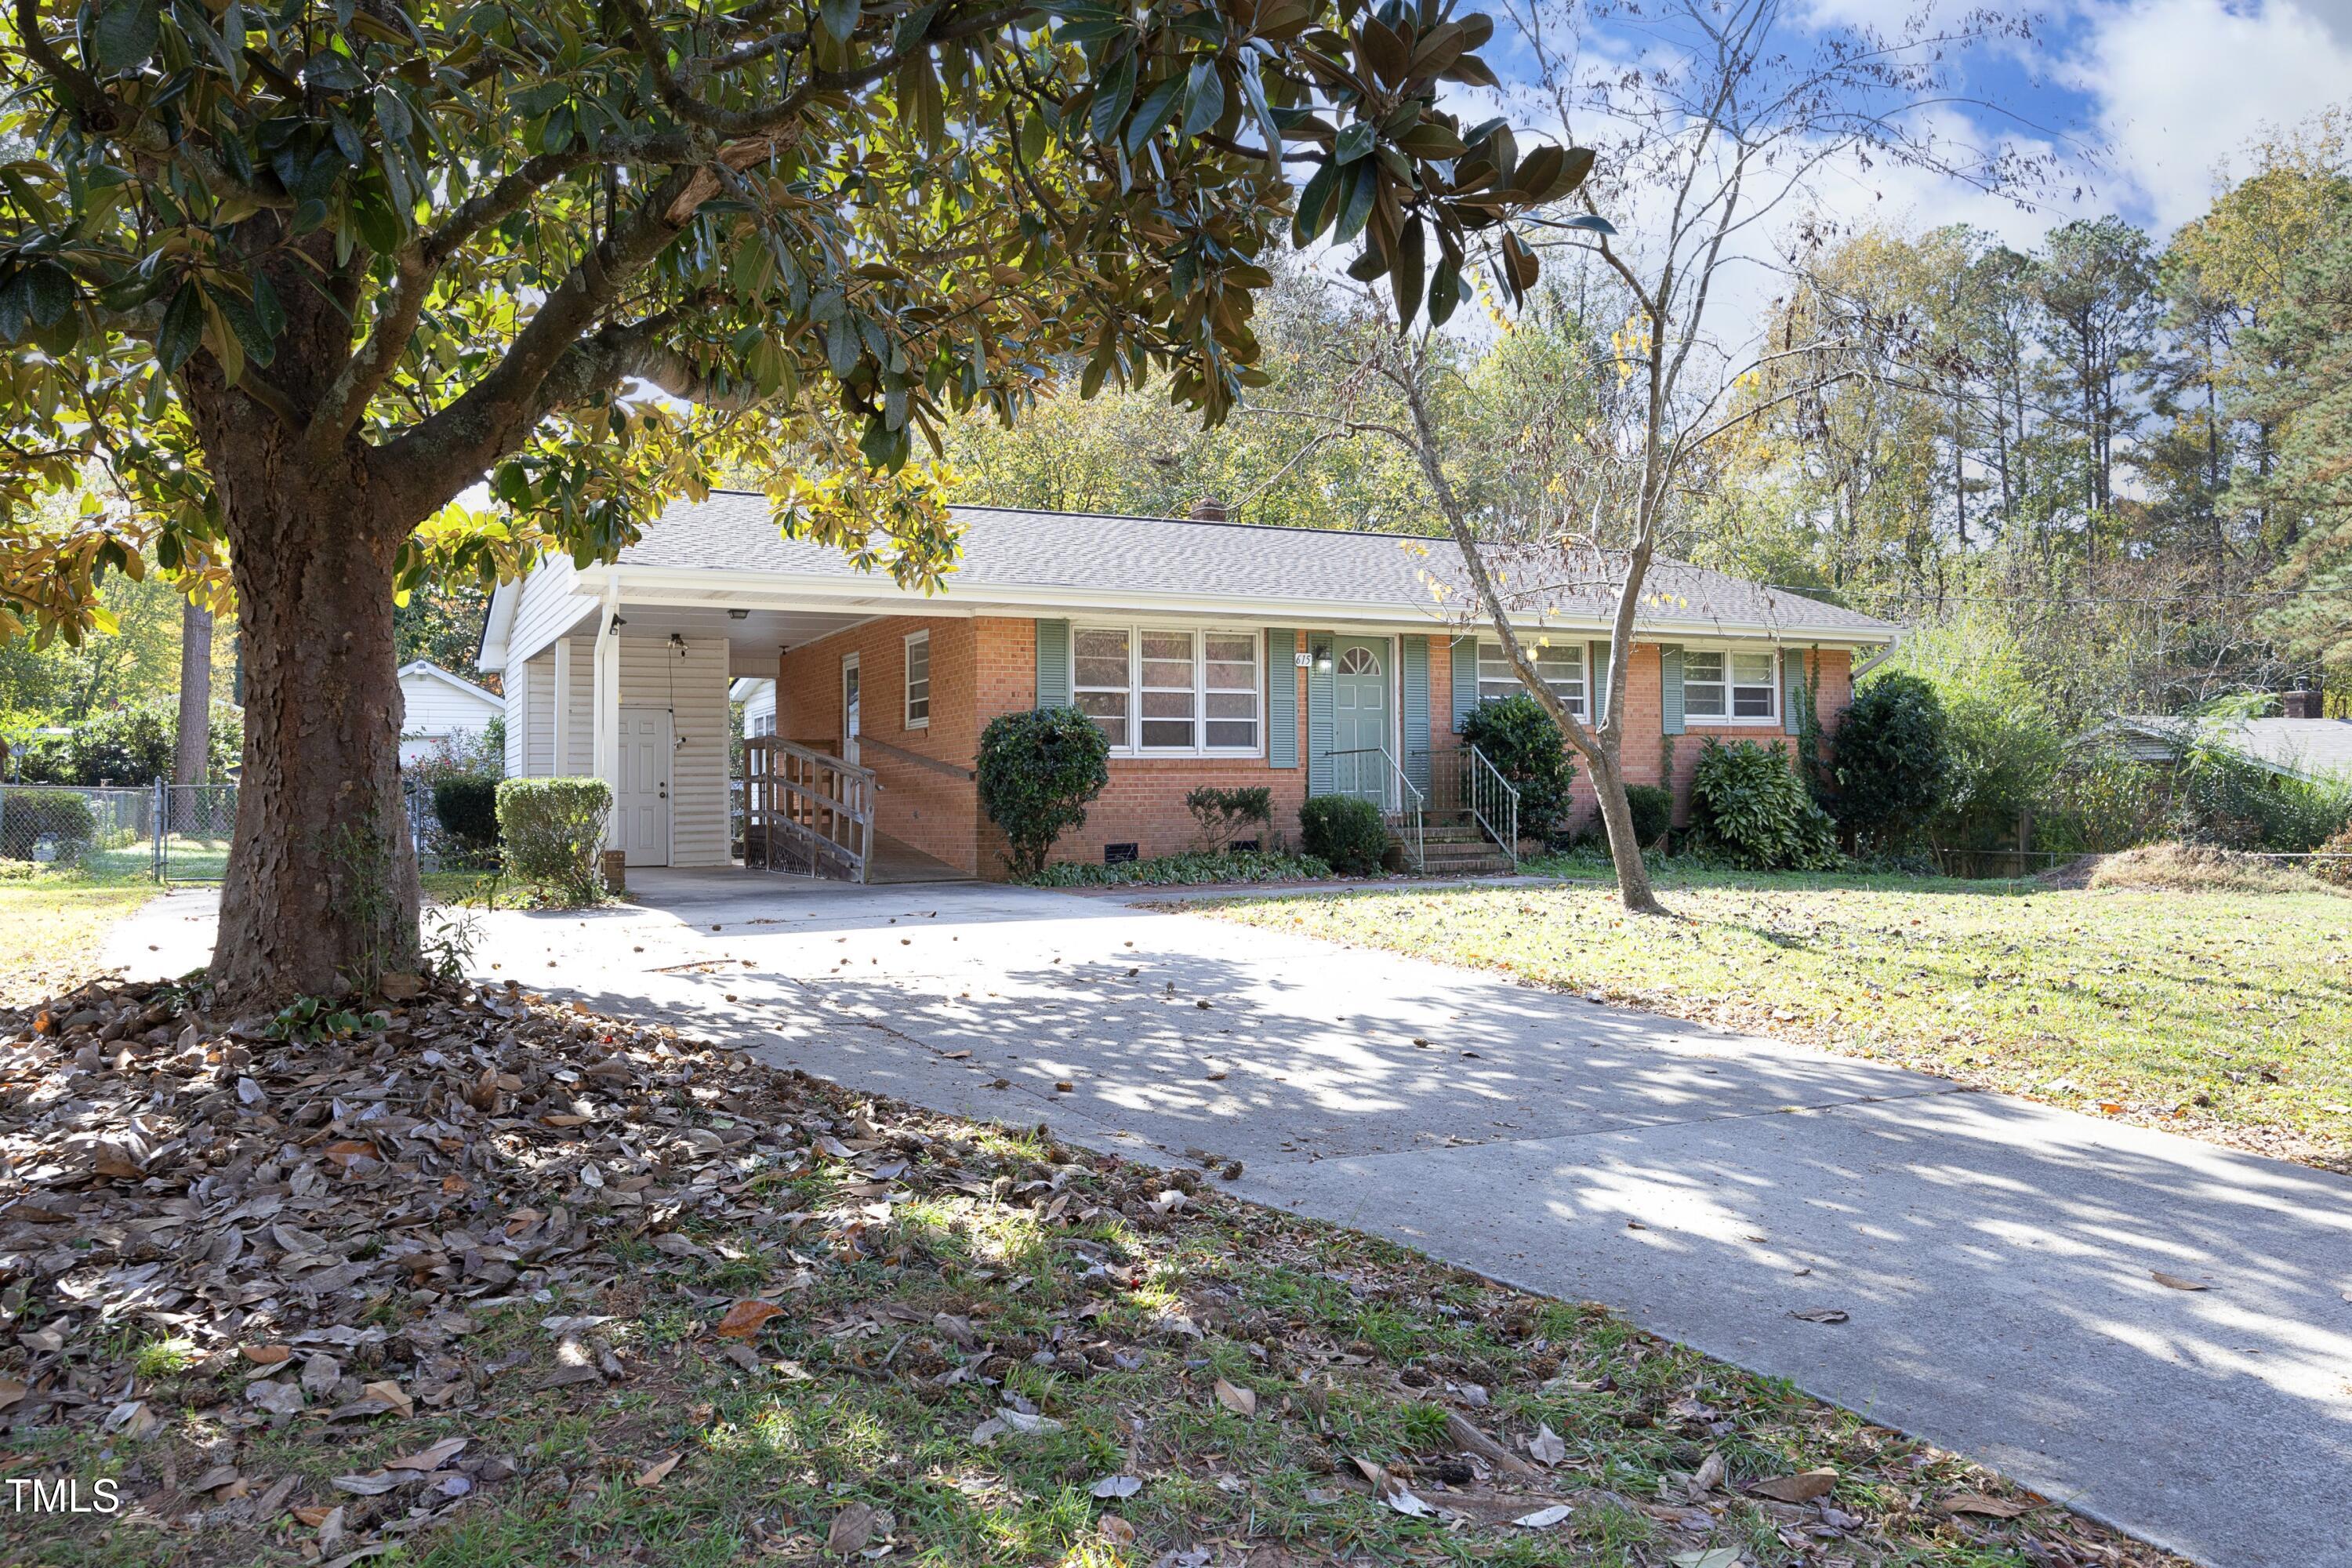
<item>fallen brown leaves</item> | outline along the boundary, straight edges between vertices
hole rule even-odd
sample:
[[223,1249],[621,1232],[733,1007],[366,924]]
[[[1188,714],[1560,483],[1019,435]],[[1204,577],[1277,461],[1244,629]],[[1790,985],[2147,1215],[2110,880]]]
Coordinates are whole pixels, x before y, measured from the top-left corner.
[[[688,1312],[691,1356],[712,1376],[819,1384],[828,1405],[885,1384],[913,1390],[983,1476],[1081,1430],[1118,1430],[1123,1462],[1063,1475],[1105,1506],[1094,1528],[1136,1562],[1208,1563],[1256,1551],[1255,1510],[1239,1504],[1222,1534],[1154,1507],[1171,1474],[1245,1500],[1263,1484],[1224,1454],[1145,1436],[1222,1409],[1314,1478],[1308,1509],[1355,1501],[1402,1531],[1578,1533],[1586,1519],[1638,1512],[1663,1544],[1698,1554],[1759,1511],[1799,1563],[1869,1555],[1918,1519],[1968,1551],[2030,1527],[2041,1568],[2159,1562],[1964,1466],[1904,1470],[1922,1453],[1889,1435],[1877,1469],[1813,1446],[1845,1419],[1819,1410],[1782,1431],[1788,1470],[1728,1474],[1717,1441],[1737,1427],[1727,1368],[1623,1415],[1620,1377],[1691,1352],[1613,1332],[1609,1358],[1571,1371],[1533,1330],[1545,1305],[1427,1263],[1219,1195],[1212,1182],[1032,1141],[1015,1156],[988,1130],[873,1100],[677,1037],[503,991],[442,988],[373,999],[383,1018],[349,1037],[286,1042],[262,1019],[214,1016],[201,993],[99,987],[0,1021],[0,1432],[23,1446],[45,1432],[162,1440],[125,1449],[126,1520],[200,1542],[182,1561],[350,1567],[530,1487],[565,1509],[584,1479],[673,1506],[708,1472],[691,1438],[709,1424],[703,1389],[626,1332],[629,1302]],[[1308,1314],[1248,1304],[1255,1270],[1334,1282],[1401,1322],[1484,1325],[1496,1365],[1386,1352]],[[976,1215],[1013,1214],[1051,1238],[1036,1280],[967,1268],[952,1297],[920,1292],[940,1277],[895,1217],[913,1199]],[[937,1549],[880,1502],[826,1496],[738,1523],[760,1550],[813,1562]],[[506,1446],[531,1414],[584,1408],[626,1391],[686,1419],[653,1430],[595,1428],[605,1446],[552,1461]],[[1418,1411],[1420,1442],[1368,1449],[1358,1435],[1366,1410]],[[1692,1455],[1655,1482],[1625,1482],[1624,1456],[1662,1439]],[[1239,1266],[1196,1280],[1165,1271],[1188,1245]],[[1837,1506],[1841,1472],[1895,1508],[1875,1519]],[[1108,1413],[1087,1403],[1097,1378],[1148,1379]],[[1596,1447],[1622,1420],[1643,1434],[1612,1455]],[[1052,1379],[1034,1403],[1017,1389],[1016,1371]],[[1003,1301],[1023,1291],[1030,1325],[1010,1328]]]

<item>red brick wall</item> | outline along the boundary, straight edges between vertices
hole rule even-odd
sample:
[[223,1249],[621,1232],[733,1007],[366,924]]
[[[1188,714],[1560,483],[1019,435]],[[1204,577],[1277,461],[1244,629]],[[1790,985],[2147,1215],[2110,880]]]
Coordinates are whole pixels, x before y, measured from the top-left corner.
[[[1297,812],[1305,797],[1306,672],[1297,668],[1295,655],[1306,647],[1301,632],[1291,649],[1272,651],[1268,679],[1293,681],[1299,737],[1299,765],[1286,769],[1273,768],[1265,758],[1113,757],[1109,763],[1110,783],[1087,808],[1087,821],[1056,842],[1051,860],[1099,862],[1108,843],[1133,842],[1145,859],[1193,847],[1199,828],[1184,803],[1185,794],[1203,784],[1228,788],[1266,785],[1273,796],[1273,833],[1295,845],[1297,832]],[[1018,628],[1019,671],[998,685],[983,682],[982,725],[998,713],[1031,706],[1034,700],[1034,622],[981,623]],[[982,818],[983,863],[976,868],[982,876],[1003,876],[1003,836]]]
[[[862,735],[961,768],[972,766],[978,736],[976,680],[989,667],[975,656],[985,623],[968,618],[889,616],[787,651],[779,657],[777,732],[788,740],[837,753],[842,740],[841,666],[845,654],[859,655]],[[877,830],[962,869],[973,865],[978,816],[975,787],[867,744],[859,760],[877,774]],[[908,729],[904,721],[905,637],[919,629],[930,632],[929,728]]]
[[[1024,618],[889,617],[788,651],[779,661],[778,730],[784,737],[830,751],[840,746],[840,664],[844,653],[860,654],[865,735],[968,769],[974,763],[980,731],[996,715],[1034,704],[1034,622]],[[1281,649],[1274,651],[1269,675],[1294,681],[1300,762],[1289,769],[1273,769],[1264,758],[1113,758],[1108,786],[1087,809],[1087,821],[1056,844],[1053,859],[1099,861],[1107,843],[1133,842],[1145,858],[1191,847],[1198,831],[1182,797],[1199,784],[1271,787],[1276,836],[1293,843],[1306,791],[1307,672]],[[878,774],[878,829],[963,870],[992,878],[1003,876],[1003,837],[982,814],[971,782],[946,777],[869,745],[862,760]],[[1637,643],[1627,671],[1626,772],[1632,783],[1656,784],[1664,779],[1669,746],[1662,732],[1660,662],[1657,646]],[[1691,773],[1706,737],[1792,742],[1779,724],[1693,727],[1670,745],[1677,822],[1686,817]],[[908,731],[903,724],[904,637],[923,627],[931,633],[931,720],[928,730]],[[1427,637],[1433,747],[1454,745],[1451,637]],[[1830,731],[1851,700],[1851,657],[1842,649],[1819,654],[1817,713]],[[1572,794],[1579,816],[1590,816],[1594,802],[1588,773],[1579,766]],[[1306,650],[1307,632],[1301,630],[1289,654]]]

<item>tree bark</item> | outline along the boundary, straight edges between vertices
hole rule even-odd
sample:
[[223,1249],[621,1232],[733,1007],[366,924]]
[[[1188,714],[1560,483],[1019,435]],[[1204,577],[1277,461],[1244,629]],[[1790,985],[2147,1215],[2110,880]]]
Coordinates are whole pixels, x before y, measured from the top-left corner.
[[192,399],[224,509],[239,610],[245,679],[243,763],[211,980],[239,1003],[371,989],[383,973],[417,967],[419,887],[397,763],[403,702],[395,674],[393,568],[398,542],[408,530],[389,502],[373,494],[360,453],[325,473],[307,469],[293,455],[294,434],[266,411],[225,389]]
[[1648,914],[1666,913],[1657,900],[1632,818],[1622,766],[1608,747],[1596,747],[1583,754],[1592,775],[1596,798],[1604,826],[1622,905],[1630,912]]
[[[181,785],[201,785],[209,783],[211,686],[214,616],[209,610],[189,599],[183,604],[183,629],[173,783]],[[186,821],[184,805],[172,826],[181,828]]]

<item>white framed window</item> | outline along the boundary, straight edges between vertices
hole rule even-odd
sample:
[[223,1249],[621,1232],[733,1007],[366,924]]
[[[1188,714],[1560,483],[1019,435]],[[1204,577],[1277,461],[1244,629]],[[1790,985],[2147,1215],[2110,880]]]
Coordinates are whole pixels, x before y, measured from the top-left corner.
[[1684,654],[1684,701],[1685,721],[1715,723],[1770,722],[1779,719],[1778,661],[1775,653],[1718,648],[1685,648]]
[[1073,627],[1072,693],[1076,704],[1101,728],[1113,751],[1124,754],[1256,754],[1263,745],[1263,715],[1261,633],[1226,628],[1195,629],[1147,626]]
[[928,729],[929,715],[930,691],[930,668],[928,629],[908,635],[905,639],[905,658],[904,728],[908,730]]
[[[1585,714],[1585,660],[1582,644],[1570,642],[1535,647],[1529,650],[1541,678],[1570,713],[1581,719]],[[1478,645],[1478,700],[1506,697],[1523,689],[1518,676],[1499,642],[1481,641]]]
[[1204,713],[1203,748],[1212,751],[1255,752],[1259,746],[1260,729],[1259,636],[1250,632],[1210,631],[1203,635]]
[[1114,751],[1126,750],[1130,744],[1129,723],[1133,704],[1132,694],[1131,633],[1124,628],[1078,628],[1073,636],[1073,693],[1076,703],[1101,730]]

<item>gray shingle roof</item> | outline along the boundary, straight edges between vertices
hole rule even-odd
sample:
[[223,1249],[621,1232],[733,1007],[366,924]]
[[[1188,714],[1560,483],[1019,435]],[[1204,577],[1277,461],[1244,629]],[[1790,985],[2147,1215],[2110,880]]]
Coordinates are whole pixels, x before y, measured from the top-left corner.
[[[985,601],[991,590],[1047,591],[1065,588],[1088,597],[1124,593],[1213,598],[1245,611],[1252,600],[1324,602],[1353,609],[1387,608],[1401,616],[1426,616],[1434,604],[1431,581],[1452,587],[1455,603],[1468,603],[1469,583],[1455,545],[1445,539],[974,506],[952,509],[963,529],[961,562],[948,580],[948,592]],[[620,558],[620,566],[746,572],[822,578],[856,577],[858,571],[835,548],[780,537],[764,495],[717,491],[706,502],[674,502]],[[1863,642],[1887,641],[1897,628],[1870,616],[1679,562],[1659,561],[1651,571],[1644,626],[1845,633]],[[1529,563],[1522,573],[1506,560],[1492,561],[1512,582],[1534,584],[1517,595],[1522,610],[1549,610],[1568,622],[1605,621],[1614,603],[1596,557],[1580,573],[1564,574],[1558,563]]]
[[2330,776],[2352,782],[2352,720],[2271,718],[2227,721],[2148,715],[2122,715],[2113,722],[2129,731],[2178,750],[2200,738],[2240,752],[2275,772],[2315,779]]

